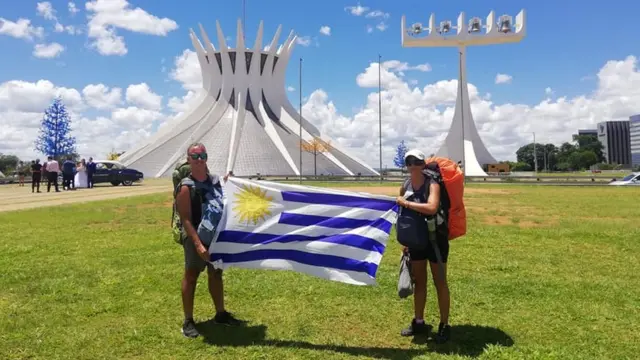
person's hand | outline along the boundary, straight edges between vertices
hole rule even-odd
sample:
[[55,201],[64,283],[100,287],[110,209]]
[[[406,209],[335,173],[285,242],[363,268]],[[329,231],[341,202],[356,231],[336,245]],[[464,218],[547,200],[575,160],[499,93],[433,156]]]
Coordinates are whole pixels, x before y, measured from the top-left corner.
[[404,197],[400,196],[399,195],[396,199],[396,202],[399,206],[406,207],[408,202]]
[[225,182],[228,180],[229,176],[232,176],[233,175],[233,171],[229,171],[223,178]]
[[196,250],[197,250],[198,255],[205,261],[209,261],[209,253],[207,249],[200,243]]

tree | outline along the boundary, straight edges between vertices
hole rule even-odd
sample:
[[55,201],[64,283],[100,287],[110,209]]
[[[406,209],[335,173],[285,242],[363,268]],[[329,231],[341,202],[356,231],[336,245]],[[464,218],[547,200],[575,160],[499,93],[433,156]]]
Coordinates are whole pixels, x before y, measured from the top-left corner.
[[602,143],[598,139],[596,136],[588,135],[578,135],[573,137],[573,139],[577,146],[578,150],[592,151],[596,156],[596,162],[605,162],[604,153],[604,147]]
[[0,154],[0,172],[4,173],[5,175],[10,173],[15,170],[18,165],[20,161],[20,160],[17,156],[13,155],[6,155]]
[[317,157],[319,154],[326,153],[331,151],[332,147],[330,143],[325,141],[318,137],[315,137],[310,141],[301,140],[300,146],[302,150],[311,154],[314,156],[314,176],[317,176]]
[[76,139],[70,135],[71,129],[70,125],[71,121],[70,117],[60,97],[56,97],[51,106],[45,110],[45,113],[41,123],[41,127],[39,135],[35,142],[35,150],[47,156],[52,156],[57,159],[64,155],[76,155]]
[[[536,143],[535,146],[538,170],[544,169],[546,164],[549,170],[553,170],[556,163],[556,155],[558,150],[554,144],[540,144]],[[516,153],[518,163],[527,164],[527,168],[535,169],[534,148],[534,144],[530,143],[519,148]],[[522,164],[517,168],[523,169]]]
[[398,146],[396,150],[396,154],[393,161],[394,161],[394,165],[399,168],[404,168],[405,164],[404,157],[408,150],[405,144],[404,140],[402,140]]

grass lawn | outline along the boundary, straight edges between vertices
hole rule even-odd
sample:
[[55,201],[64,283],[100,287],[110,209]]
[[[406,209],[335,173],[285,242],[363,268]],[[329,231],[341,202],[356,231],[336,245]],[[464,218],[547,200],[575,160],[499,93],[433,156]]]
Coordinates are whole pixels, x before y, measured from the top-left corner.
[[[364,359],[372,357],[390,359],[449,359],[458,358],[511,359],[636,359],[640,350],[640,205],[640,189],[604,187],[591,188],[522,186],[486,187],[470,185],[466,197],[469,217],[468,236],[452,241],[449,266],[452,306],[453,342],[439,347],[424,339],[401,338],[398,333],[412,318],[412,299],[399,300],[396,290],[400,246],[392,236],[378,275],[379,286],[361,287],[322,280],[293,272],[232,269],[225,274],[227,308],[250,323],[245,328],[219,328],[205,322],[213,313],[204,275],[197,290],[195,315],[204,337],[188,341],[179,333],[182,316],[179,285],[183,263],[182,249],[171,241],[169,231],[170,195],[164,194],[0,214],[0,359],[253,359]],[[427,310],[429,323],[437,325],[435,291],[430,283]]]

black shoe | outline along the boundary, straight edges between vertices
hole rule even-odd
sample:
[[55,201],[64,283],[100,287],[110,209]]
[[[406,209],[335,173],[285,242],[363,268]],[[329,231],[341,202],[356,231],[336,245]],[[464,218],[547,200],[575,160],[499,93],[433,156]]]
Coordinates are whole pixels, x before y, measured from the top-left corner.
[[243,325],[245,322],[236,318],[230,313],[226,311],[222,311],[224,312],[219,312],[215,315],[213,319],[214,323],[218,324],[222,324],[226,325],[235,326]]
[[186,319],[183,323],[182,329],[181,331],[184,336],[190,338],[195,338],[199,336],[199,332],[197,330],[195,326],[195,323],[193,319]]
[[438,344],[442,344],[448,342],[450,338],[451,325],[440,323],[439,328],[437,333],[434,337],[435,341]]
[[401,336],[413,336],[419,334],[426,334],[428,331],[428,326],[425,322],[419,323],[417,323],[415,319],[413,319],[410,326],[406,328],[401,331]]

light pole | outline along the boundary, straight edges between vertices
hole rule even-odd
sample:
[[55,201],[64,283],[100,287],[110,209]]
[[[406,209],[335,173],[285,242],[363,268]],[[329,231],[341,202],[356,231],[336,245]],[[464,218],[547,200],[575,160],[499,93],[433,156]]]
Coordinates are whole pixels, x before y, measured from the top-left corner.
[[532,132],[533,136],[533,142],[534,164],[534,171],[536,175],[538,171],[537,148],[536,141],[535,132]]
[[299,63],[299,138],[300,142],[299,147],[299,183],[302,184],[302,144],[303,140],[302,135],[302,64],[303,60],[300,56]]
[[379,58],[378,65],[379,70],[378,72],[379,77],[378,81],[379,89],[379,125],[379,164],[380,182],[384,181],[383,180],[382,163],[382,133],[381,118],[382,120],[381,113],[381,56],[379,53],[378,58]]
[[[515,18],[514,24],[510,15],[501,15],[497,22],[495,14],[492,10],[487,17],[485,26],[480,18],[474,16],[466,25],[464,12],[460,13],[457,20],[457,26],[453,26],[451,20],[442,21],[437,27],[434,13],[430,16],[428,26],[424,26],[420,23],[415,23],[409,27],[406,26],[406,19],[403,14],[401,21],[401,39],[403,47],[457,47],[459,55],[458,93],[454,115],[449,132],[437,155],[448,157],[456,161],[462,161],[465,175],[473,175],[486,176],[481,165],[495,163],[495,158],[490,154],[479,135],[472,116],[469,98],[466,73],[466,47],[471,46],[477,46],[520,42],[526,34],[525,11],[521,10]],[[465,141],[469,141],[473,147],[476,158],[464,156],[466,152]],[[483,27],[486,31],[482,32]]]

